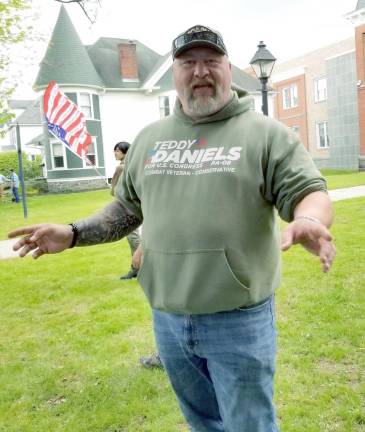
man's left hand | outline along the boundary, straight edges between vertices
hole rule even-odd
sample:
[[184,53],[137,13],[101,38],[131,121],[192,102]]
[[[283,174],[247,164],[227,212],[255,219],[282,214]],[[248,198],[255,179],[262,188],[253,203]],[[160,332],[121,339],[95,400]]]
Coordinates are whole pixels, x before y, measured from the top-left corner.
[[281,250],[286,251],[293,245],[300,244],[311,253],[319,257],[322,264],[322,269],[325,273],[329,271],[336,254],[336,250],[332,240],[332,236],[331,234],[324,224],[315,222],[302,218],[300,218],[287,225],[282,234]]
[[143,253],[142,246],[140,243],[138,247],[132,257],[132,265],[134,268],[139,270],[141,266],[142,257]]

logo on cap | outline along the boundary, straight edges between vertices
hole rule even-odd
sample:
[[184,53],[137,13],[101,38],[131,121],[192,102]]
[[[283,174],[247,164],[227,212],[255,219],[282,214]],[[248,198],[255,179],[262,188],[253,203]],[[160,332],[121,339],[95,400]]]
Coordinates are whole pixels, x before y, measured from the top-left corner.
[[173,40],[172,45],[172,55],[174,59],[183,52],[192,47],[197,46],[206,46],[214,49],[224,55],[227,55],[227,50],[223,41],[223,39],[219,32],[208,27],[200,25],[195,25],[179,35]]

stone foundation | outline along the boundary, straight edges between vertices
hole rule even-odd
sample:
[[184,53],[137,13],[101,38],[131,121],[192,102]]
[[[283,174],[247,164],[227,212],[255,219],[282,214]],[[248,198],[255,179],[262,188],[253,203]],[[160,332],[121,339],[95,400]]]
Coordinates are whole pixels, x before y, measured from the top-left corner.
[[44,178],[38,178],[36,179],[26,180],[25,185],[26,183],[26,190],[34,192],[36,194],[44,194],[48,192],[48,184],[46,179]]
[[75,192],[92,190],[103,189],[107,189],[107,186],[104,180],[100,179],[91,179],[85,180],[79,179],[74,181],[62,181],[48,182],[48,187],[49,193],[60,193]]

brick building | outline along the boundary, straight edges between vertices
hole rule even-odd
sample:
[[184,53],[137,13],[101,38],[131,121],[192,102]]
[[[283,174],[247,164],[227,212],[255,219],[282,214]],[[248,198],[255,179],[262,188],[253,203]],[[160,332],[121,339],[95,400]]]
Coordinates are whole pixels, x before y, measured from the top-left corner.
[[274,116],[298,133],[304,145],[311,154],[319,168],[325,167],[337,169],[365,169],[365,0],[358,0],[355,10],[344,16],[354,24],[354,37],[344,40],[302,55],[288,61],[275,65],[272,77],[272,86],[275,92],[274,103]]

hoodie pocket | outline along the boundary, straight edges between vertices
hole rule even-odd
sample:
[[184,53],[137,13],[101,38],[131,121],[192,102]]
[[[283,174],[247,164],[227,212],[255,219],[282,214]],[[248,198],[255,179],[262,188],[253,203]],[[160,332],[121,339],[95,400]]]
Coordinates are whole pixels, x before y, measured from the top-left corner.
[[171,252],[162,252],[145,248],[142,266],[138,275],[138,279],[147,296],[152,307],[158,309],[171,312],[196,314],[211,313],[233,309],[249,301],[250,291],[236,276],[229,265],[224,249]]

